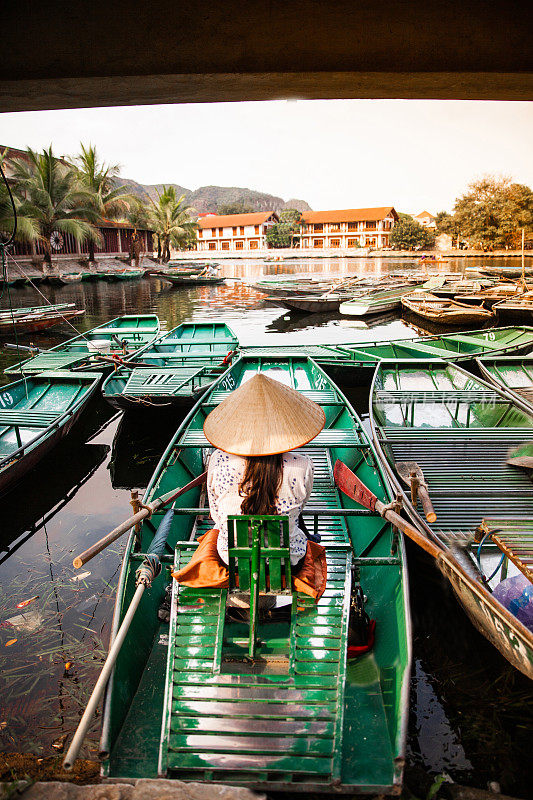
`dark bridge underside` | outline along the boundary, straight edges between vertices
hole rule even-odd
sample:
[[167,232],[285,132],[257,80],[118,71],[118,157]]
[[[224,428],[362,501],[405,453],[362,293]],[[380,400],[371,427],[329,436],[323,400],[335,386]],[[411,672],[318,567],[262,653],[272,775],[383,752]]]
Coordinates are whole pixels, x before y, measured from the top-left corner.
[[50,0],[44,3],[33,0],[4,0],[2,7],[3,42],[0,51],[0,111],[155,103],[260,100],[283,98],[437,98],[530,100],[533,95],[532,20],[531,5],[523,0],[475,0],[471,2],[432,0],[424,2],[361,2],[357,0],[207,0],[197,3],[162,0],[105,0]]

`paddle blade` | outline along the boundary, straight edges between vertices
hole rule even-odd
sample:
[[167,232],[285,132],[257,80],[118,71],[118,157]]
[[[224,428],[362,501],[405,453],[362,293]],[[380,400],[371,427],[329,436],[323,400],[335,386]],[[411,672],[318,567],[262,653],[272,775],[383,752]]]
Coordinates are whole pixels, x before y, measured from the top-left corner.
[[174,516],[173,509],[169,509],[165,514],[159,525],[152,541],[148,549],[148,553],[155,555],[159,557],[164,553],[166,544],[171,528]]
[[334,467],[334,479],[337,486],[341,491],[356,502],[362,505],[369,510],[374,511],[376,507],[376,502],[378,498],[372,493],[342,461],[337,460]]
[[529,442],[526,442],[509,451],[507,455],[507,464],[527,469],[533,469],[533,443]]

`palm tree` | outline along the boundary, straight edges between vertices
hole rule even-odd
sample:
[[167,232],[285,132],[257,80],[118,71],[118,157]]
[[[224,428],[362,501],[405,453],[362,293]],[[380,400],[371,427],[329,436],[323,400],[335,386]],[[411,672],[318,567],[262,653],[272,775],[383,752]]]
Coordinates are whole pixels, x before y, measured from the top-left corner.
[[34,221],[38,233],[37,237],[44,247],[44,265],[51,270],[52,264],[51,238],[53,234],[70,234],[80,244],[86,241],[93,242],[101,242],[101,236],[97,228],[90,222],[97,222],[97,217],[91,199],[91,193],[81,184],[76,169],[54,156],[51,145],[48,150],[38,153],[28,148],[27,159],[15,159],[11,162],[13,173],[13,178],[20,201],[20,215]]
[[[87,147],[80,143],[81,151],[75,160],[79,173],[81,183],[92,196],[92,204],[99,219],[110,219],[114,220],[125,217],[137,199],[134,195],[129,192],[125,191],[125,187],[117,184],[120,168],[119,164],[107,164],[99,159],[96,149],[92,144]],[[95,255],[94,241],[89,240],[89,261],[94,263]]]
[[[35,241],[38,236],[38,227],[35,220],[20,214],[20,200],[16,193],[16,186],[10,186],[17,215],[17,224],[16,241]],[[5,237],[4,242],[8,239],[13,229],[14,218],[13,213],[13,208],[10,196],[4,180],[0,178],[0,230]],[[9,181],[9,163],[6,158],[7,148],[0,155],[0,164]]]
[[152,205],[150,219],[151,224],[158,238],[158,257],[167,263],[170,259],[170,246],[173,245],[181,249],[194,233],[197,227],[197,223],[191,217],[195,210],[185,205],[185,194],[177,199],[175,188],[171,186],[167,187],[163,186],[163,192],[158,194],[158,199],[157,203],[152,200]]

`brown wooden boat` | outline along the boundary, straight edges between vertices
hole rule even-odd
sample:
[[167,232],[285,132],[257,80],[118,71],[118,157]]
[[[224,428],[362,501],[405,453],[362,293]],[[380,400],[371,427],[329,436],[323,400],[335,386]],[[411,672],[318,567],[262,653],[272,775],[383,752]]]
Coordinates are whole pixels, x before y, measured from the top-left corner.
[[[74,319],[78,319],[85,314],[85,310],[69,309],[64,309],[60,311],[43,312],[37,313],[33,312],[23,315],[14,314],[14,323],[18,333],[33,333],[48,329]],[[0,317],[0,336],[11,336],[13,333],[13,319],[8,315]]]
[[492,320],[495,316],[494,312],[479,306],[474,306],[448,299],[440,298],[430,293],[421,291],[415,291],[402,297],[402,306],[424,319],[444,325],[459,325],[475,323]]

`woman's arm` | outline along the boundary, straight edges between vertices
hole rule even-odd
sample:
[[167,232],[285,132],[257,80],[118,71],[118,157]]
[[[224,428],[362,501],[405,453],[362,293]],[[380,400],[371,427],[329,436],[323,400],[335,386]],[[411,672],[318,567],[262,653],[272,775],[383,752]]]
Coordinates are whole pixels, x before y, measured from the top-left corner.
[[218,505],[218,496],[215,485],[216,483],[215,478],[218,462],[217,452],[214,452],[211,456],[209,461],[207,481],[208,499],[211,518],[213,519],[215,529],[220,527],[220,513]]

